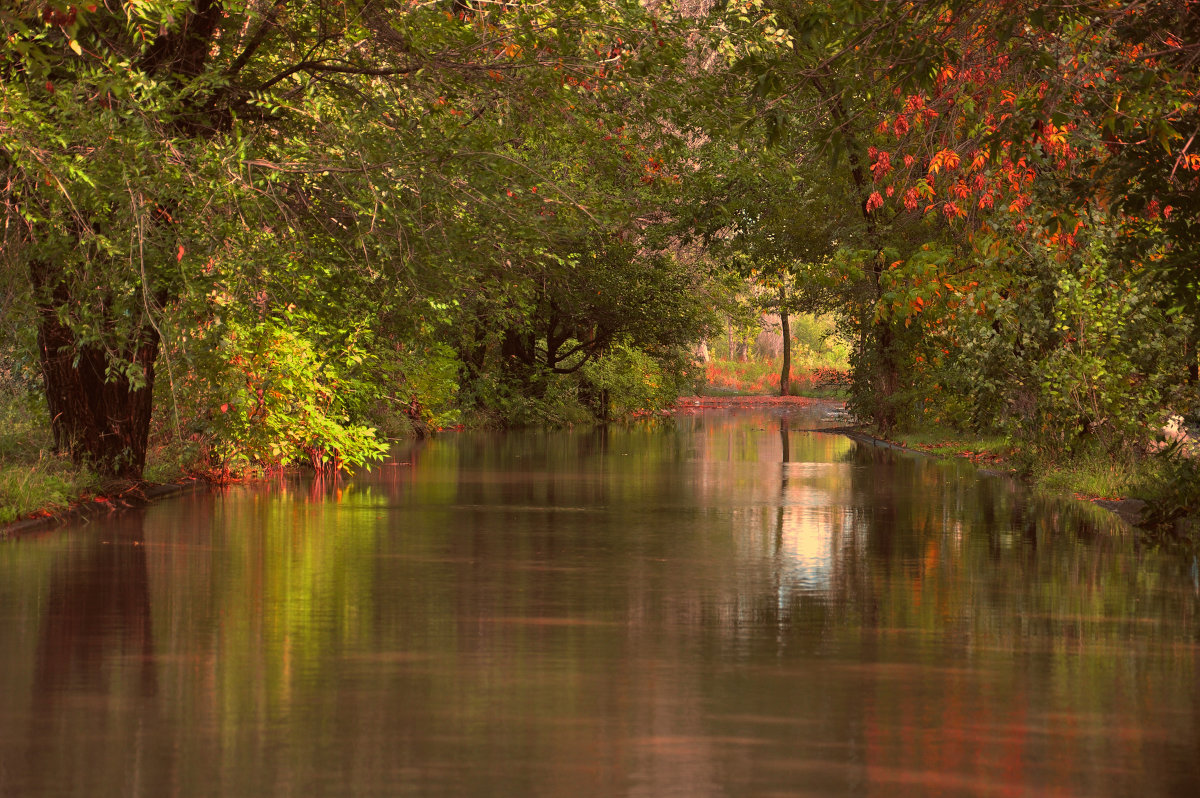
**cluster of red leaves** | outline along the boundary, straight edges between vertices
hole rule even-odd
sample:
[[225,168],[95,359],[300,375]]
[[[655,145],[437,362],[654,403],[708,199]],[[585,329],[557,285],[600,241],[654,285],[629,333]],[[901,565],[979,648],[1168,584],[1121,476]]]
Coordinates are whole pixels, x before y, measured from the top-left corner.
[[[47,3],[43,8],[41,17],[44,24],[59,27],[67,27],[73,25],[76,21],[79,10],[75,5],[69,5],[65,9],[58,7],[54,4]],[[86,5],[86,10],[93,13],[98,9],[95,3]]]
[[[1029,189],[1036,176],[1033,155],[1054,157],[1064,169],[1075,156],[1065,131],[1048,124],[1042,126],[1036,139],[1020,147],[1003,138],[997,150],[982,144],[982,138],[994,139],[1010,119],[1019,97],[1046,91],[1045,81],[1035,81],[1002,48],[985,25],[958,32],[965,55],[959,64],[943,66],[930,93],[919,91],[907,94],[897,88],[893,95],[893,108],[875,126],[876,144],[868,149],[872,181],[879,186],[866,200],[866,210],[874,213],[894,197],[898,211],[942,214],[950,222],[1004,208],[1020,217],[1031,205]],[[962,135],[968,118],[983,121],[974,134]]]
[[[1104,121],[1086,110],[1090,98],[1109,97],[1112,110],[1139,89],[1123,78],[1128,70],[1146,70],[1191,46],[1172,33],[1158,32],[1152,48],[1144,43],[1114,43],[1103,30],[1084,23],[1052,29],[1029,25],[1022,37],[1002,40],[995,33],[1015,10],[1000,4],[966,6],[938,17],[939,36],[956,40],[959,58],[941,68],[931,89],[907,93],[897,88],[890,101],[878,107],[873,146],[868,149],[870,177],[875,186],[864,204],[869,214],[891,205],[896,213],[941,214],[947,221],[978,225],[997,212],[1011,214],[1018,234],[1037,228],[1042,244],[1067,250],[1077,246],[1082,224],[1065,214],[1068,223],[1043,230],[1033,223],[1063,209],[1034,207],[1035,183],[1041,176],[1057,179],[1143,142],[1166,120],[1148,118],[1123,134],[1104,127]],[[1191,140],[1171,144],[1175,164],[1171,175],[1200,172],[1200,153],[1188,152]],[[1060,66],[1050,74],[1039,68],[1032,54],[1057,52]],[[1145,219],[1169,218],[1173,208],[1153,200],[1143,214]],[[1145,9],[1129,8],[1125,14],[1148,13]],[[1192,108],[1199,93],[1191,86]]]

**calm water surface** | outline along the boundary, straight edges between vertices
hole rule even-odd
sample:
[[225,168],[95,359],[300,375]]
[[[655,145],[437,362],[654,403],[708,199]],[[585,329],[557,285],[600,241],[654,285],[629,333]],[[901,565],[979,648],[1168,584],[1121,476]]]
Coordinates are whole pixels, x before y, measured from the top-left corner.
[[0,543],[0,796],[648,796],[923,795],[1200,796],[1200,599],[1194,561],[1138,547],[1129,531],[1089,506],[1033,498],[1007,481],[804,429],[818,423],[817,412],[701,413],[649,426],[555,433],[449,436],[397,452],[395,461],[336,487],[289,481],[174,499],[115,519]]

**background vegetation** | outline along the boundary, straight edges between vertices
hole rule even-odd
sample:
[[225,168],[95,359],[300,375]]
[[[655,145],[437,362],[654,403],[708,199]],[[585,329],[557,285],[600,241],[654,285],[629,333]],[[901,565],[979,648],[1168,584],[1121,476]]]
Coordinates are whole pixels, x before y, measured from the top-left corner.
[[[454,0],[289,3],[257,0],[113,0],[83,5],[19,2],[0,7],[0,172],[5,183],[1,281],[5,486],[45,482],[39,501],[190,467],[223,477],[298,461],[329,472],[378,457],[381,437],[458,424],[572,423],[662,407],[703,378],[692,347],[722,335],[721,322],[750,297],[790,338],[811,339],[813,318],[833,326],[851,370],[850,407],[885,436],[929,426],[1000,440],[1032,469],[1068,471],[1090,462],[1121,473],[1125,491],[1153,483],[1164,524],[1199,497],[1185,429],[1200,410],[1197,382],[1200,81],[1200,20],[1188,1],[886,4],[867,0],[495,3]],[[782,347],[779,375],[837,366],[836,351]],[[38,491],[6,486],[5,513],[31,510],[15,493]]]

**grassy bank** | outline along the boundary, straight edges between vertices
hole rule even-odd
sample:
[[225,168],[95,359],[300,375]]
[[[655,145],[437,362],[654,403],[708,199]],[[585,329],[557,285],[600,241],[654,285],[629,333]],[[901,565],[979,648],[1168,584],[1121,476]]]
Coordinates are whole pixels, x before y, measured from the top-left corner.
[[63,510],[74,500],[98,492],[102,487],[97,477],[85,469],[75,466],[69,458],[53,454],[49,423],[44,407],[40,407],[29,397],[10,393],[0,394],[0,524],[6,524],[35,513],[45,514]]
[[[78,503],[119,496],[133,488],[129,483],[106,481],[84,466],[77,465],[67,455],[54,453],[52,436],[44,402],[39,397],[8,392],[0,396],[0,526],[31,517],[61,515]],[[149,448],[144,476],[147,483],[165,483],[181,480],[194,471],[197,462],[194,447],[160,443]]]
[[1156,477],[1156,470],[1148,459],[1123,461],[1101,456],[1050,459],[1021,450],[1002,436],[972,435],[944,428],[933,427],[914,431],[894,433],[889,437],[891,441],[908,448],[947,458],[966,458],[979,465],[1016,474],[1036,488],[1052,492],[1070,492],[1085,498],[1114,499],[1139,496]]
[[1008,472],[1028,483],[1034,490],[1058,494],[1071,494],[1080,499],[1108,503],[1133,501],[1137,506],[1146,503],[1137,520],[1148,527],[1193,533],[1197,531],[1197,512],[1200,508],[1200,466],[1192,459],[1151,454],[1136,455],[1131,453],[1120,455],[1098,452],[1072,455],[1060,454],[1054,456],[1024,448],[1001,436],[974,435],[939,427],[927,427],[913,431],[894,433],[885,439],[901,446],[944,458],[963,458],[989,469]]

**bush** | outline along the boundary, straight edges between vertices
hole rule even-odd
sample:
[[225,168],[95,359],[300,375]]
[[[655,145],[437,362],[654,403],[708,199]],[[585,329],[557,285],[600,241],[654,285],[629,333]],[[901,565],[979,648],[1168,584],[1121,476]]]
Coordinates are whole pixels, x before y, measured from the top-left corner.
[[584,381],[594,395],[607,398],[607,415],[617,418],[624,417],[638,411],[650,411],[662,409],[672,404],[679,395],[677,379],[663,368],[662,364],[648,353],[625,342],[619,342],[610,347],[602,356],[586,364],[581,371]]
[[211,465],[223,474],[236,473],[251,465],[272,468],[296,461],[329,470],[357,466],[382,457],[388,446],[376,438],[374,429],[354,421],[350,413],[376,394],[371,385],[357,375],[367,361],[366,351],[352,335],[336,349],[321,349],[304,332],[304,320],[284,314],[247,325],[228,323],[215,332],[215,345],[203,365],[205,380],[198,398],[202,432],[209,439]]
[[458,377],[461,365],[453,349],[444,343],[434,343],[421,347],[414,347],[397,353],[395,363],[387,370],[393,374],[397,389],[388,398],[394,409],[402,413],[417,429],[449,427],[460,423],[460,413],[457,403],[459,388]]

